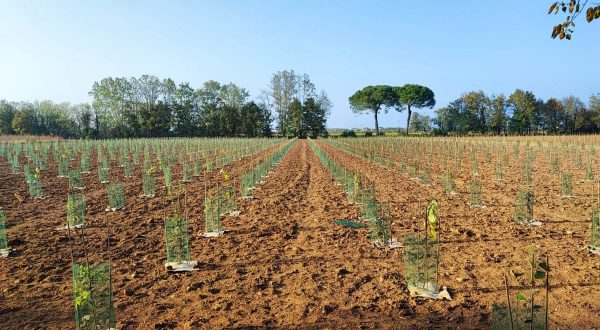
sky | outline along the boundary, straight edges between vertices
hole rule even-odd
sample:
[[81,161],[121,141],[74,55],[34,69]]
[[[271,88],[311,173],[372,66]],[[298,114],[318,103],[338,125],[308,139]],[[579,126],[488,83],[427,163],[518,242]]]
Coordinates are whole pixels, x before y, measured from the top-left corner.
[[[444,106],[465,92],[480,89],[489,94],[510,94],[518,88],[532,91],[539,98],[578,96],[586,102],[590,95],[600,92],[600,80],[597,57],[600,52],[600,22],[585,23],[585,13],[578,18],[573,39],[569,42],[550,39],[552,26],[561,22],[565,16],[546,15],[551,1],[486,1],[322,0],[116,1],[50,1],[0,0],[0,99],[15,101],[51,100],[57,102],[90,102],[89,91],[94,81],[107,77],[128,77],[149,74],[188,83],[197,89],[205,81],[233,82],[247,89],[253,98],[268,86],[272,74],[283,69],[308,74],[317,88],[325,90],[334,105],[327,126],[331,128],[351,128],[374,127],[372,113],[353,114],[347,98],[365,86],[382,84],[398,86],[410,83],[423,85],[433,89],[437,103],[434,109],[416,110],[421,113],[432,115],[435,109]],[[392,110],[379,118],[380,127],[405,127],[406,114]]]

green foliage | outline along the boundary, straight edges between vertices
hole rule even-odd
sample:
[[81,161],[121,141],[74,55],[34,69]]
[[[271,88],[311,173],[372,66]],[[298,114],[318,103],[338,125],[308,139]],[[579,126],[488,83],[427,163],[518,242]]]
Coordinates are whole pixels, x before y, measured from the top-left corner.
[[481,189],[481,183],[479,180],[473,179],[470,184],[470,197],[471,201],[470,202],[472,207],[475,207],[482,206],[480,199]]
[[85,226],[85,220],[86,200],[84,195],[69,195],[67,202],[67,223],[70,228],[79,228]]
[[597,204],[593,206],[592,213],[592,226],[591,231],[590,246],[598,251],[600,251],[600,205]]
[[0,250],[7,250],[8,248],[8,241],[7,234],[5,226],[5,217],[4,213],[2,209],[0,209]]
[[73,264],[73,288],[75,308],[75,313],[76,329],[81,330],[110,329],[116,328],[115,313],[111,280],[111,267],[109,263],[104,262],[90,265]]
[[172,180],[172,176],[171,167],[167,165],[162,168],[163,170],[163,175],[165,187],[169,188],[172,187],[173,184]]
[[563,197],[571,197],[572,195],[572,175],[568,173],[562,173],[561,176],[561,193]]
[[83,177],[80,171],[76,169],[74,170],[70,170],[69,173],[69,185],[71,188],[78,189],[83,189],[85,186]]
[[221,214],[224,214],[234,212],[237,210],[236,201],[236,190],[232,187],[224,187],[219,189],[218,196],[219,201],[220,205],[220,210]]
[[28,185],[28,189],[29,195],[33,198],[42,198],[43,193],[42,189],[41,174],[37,169],[36,173],[31,175],[27,180]]
[[69,161],[65,154],[62,156],[61,157],[58,166],[58,176],[61,177],[69,177]]
[[357,136],[356,133],[352,130],[343,130],[340,135],[340,137],[355,137]]
[[456,189],[455,185],[454,178],[451,172],[442,173],[441,178],[444,194],[450,194],[454,193]]
[[218,192],[213,191],[209,191],[205,197],[204,211],[205,223],[205,233],[218,233],[222,231],[221,224],[221,205],[219,196]]
[[175,262],[177,263],[185,261],[190,261],[189,241],[188,234],[188,219],[184,217],[174,216],[174,217],[165,219],[164,225],[165,227],[165,238],[166,244],[167,262]]
[[110,183],[107,189],[109,205],[109,208],[113,210],[119,210],[125,208],[125,204],[124,183]]
[[405,278],[408,286],[414,288],[428,289],[433,288],[437,289],[437,279],[439,260],[439,242],[437,238],[432,238],[426,233],[420,233],[416,235],[406,235],[404,241],[404,251],[403,255]]
[[398,95],[393,87],[385,85],[379,85],[375,86],[368,86],[354,93],[349,99],[349,101],[352,111],[356,113],[367,111],[373,112],[375,120],[375,127],[376,135],[379,135],[378,114],[382,109],[387,113],[389,107],[398,107],[399,105]]
[[182,181],[185,182],[191,182],[192,180],[192,170],[191,166],[187,163],[184,163],[182,167]]
[[522,190],[517,193],[516,205],[515,208],[515,213],[513,217],[513,220],[518,223],[524,224],[528,224],[534,221],[533,216],[533,212],[534,196],[533,192],[529,191],[524,191]]
[[102,183],[108,183],[109,181],[109,169],[106,164],[101,164],[101,165],[98,169],[98,173],[99,181]]
[[[386,246],[390,243],[392,238],[391,225],[391,218],[389,210],[389,204],[381,202],[376,203],[370,201],[362,205],[363,209],[366,208],[372,209],[366,213],[366,219],[369,219],[369,236],[371,241],[381,246]],[[369,213],[375,213],[373,215]]]
[[397,104],[400,106],[395,109],[402,111],[405,107],[408,111],[406,133],[408,134],[412,112],[412,108],[432,108],[436,104],[433,91],[427,87],[414,84],[406,84],[405,86],[393,88]]

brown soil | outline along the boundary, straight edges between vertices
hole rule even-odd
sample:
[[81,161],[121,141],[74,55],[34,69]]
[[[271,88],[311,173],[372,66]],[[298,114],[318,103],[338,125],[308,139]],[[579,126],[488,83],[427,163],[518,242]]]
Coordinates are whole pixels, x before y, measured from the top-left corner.
[[[219,238],[202,238],[204,178],[196,178],[188,186],[191,256],[200,263],[200,270],[184,274],[167,274],[164,269],[165,257],[163,219],[167,213],[167,204],[161,198],[147,199],[140,197],[141,183],[139,178],[128,180],[126,210],[105,214],[106,194],[104,186],[98,183],[95,171],[86,178],[88,206],[86,233],[91,251],[100,251],[105,243],[105,215],[112,224],[112,259],[116,312],[119,329],[220,328],[373,328],[484,328],[489,326],[491,304],[503,301],[505,295],[499,274],[527,259],[527,246],[534,243],[550,252],[552,265],[550,307],[551,326],[558,328],[588,328],[600,326],[600,304],[598,300],[600,261],[581,249],[589,234],[586,210],[546,208],[558,201],[550,195],[540,197],[544,224],[541,228],[526,228],[510,222],[512,195],[485,194],[484,201],[489,206],[500,198],[507,207],[469,208],[464,195],[444,196],[439,186],[426,187],[398,173],[384,169],[319,142],[320,147],[336,157],[343,165],[356,168],[375,182],[379,199],[391,202],[395,236],[401,239],[403,234],[414,230],[428,200],[433,197],[440,200],[443,236],[440,284],[449,286],[454,300],[449,302],[412,299],[408,296],[403,273],[402,251],[376,249],[368,242],[366,229],[352,230],[331,223],[336,219],[358,219],[360,208],[350,203],[305,141],[299,141],[255,194],[255,199],[237,202],[241,216],[223,218],[223,227],[231,231]],[[70,251],[66,232],[54,230],[65,220],[66,180],[53,175],[44,178],[45,199],[16,202],[13,194],[28,195],[22,175],[3,175],[0,179],[0,202],[7,210],[8,243],[16,249],[9,259],[0,258],[0,329],[37,328],[74,328]],[[240,161],[227,168],[237,178],[248,162]],[[11,173],[3,160],[0,173]],[[100,253],[93,253],[93,258],[106,257]],[[493,187],[491,180],[485,187]]]
[[[453,298],[452,302],[430,302],[418,306],[415,313],[419,315],[429,315],[430,322],[440,326],[477,328],[490,326],[491,304],[505,304],[506,296],[502,275],[508,274],[512,292],[527,292],[526,287],[517,285],[526,280],[528,275],[514,276],[513,272],[527,274],[530,246],[549,254],[551,270],[550,275],[549,320],[551,328],[572,329],[600,328],[600,280],[600,258],[585,250],[590,238],[591,206],[595,199],[595,182],[585,182],[581,170],[573,179],[574,199],[560,198],[558,179],[551,174],[549,165],[540,154],[536,162],[534,188],[536,196],[534,217],[543,223],[541,227],[527,227],[513,222],[515,196],[519,188],[519,164],[512,164],[503,181],[494,181],[494,163],[480,162],[480,179],[483,187],[481,199],[487,208],[472,208],[468,205],[470,168],[466,155],[464,169],[456,175],[457,195],[445,195],[440,184],[427,186],[397,171],[392,171],[320,142],[319,146],[346,168],[354,169],[374,182],[378,200],[390,201],[395,235],[401,237],[406,233],[415,231],[429,200],[436,199],[439,203],[438,211],[441,221],[442,240],[439,284],[449,286]],[[433,171],[433,180],[440,183],[439,176],[446,170],[440,166]]]

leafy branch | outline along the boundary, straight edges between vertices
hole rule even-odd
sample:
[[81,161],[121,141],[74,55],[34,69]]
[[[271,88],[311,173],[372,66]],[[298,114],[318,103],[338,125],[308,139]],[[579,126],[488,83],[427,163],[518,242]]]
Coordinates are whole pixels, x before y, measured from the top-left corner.
[[[560,2],[554,2],[550,7],[548,11],[549,15],[553,13],[556,15],[561,11],[567,15],[565,21],[554,26],[552,32],[551,36],[554,40],[557,36],[560,40],[565,39],[570,40],[574,31],[575,23],[575,19],[581,14],[588,4],[589,0],[585,0],[583,4],[578,0],[571,0],[567,2],[562,1]],[[591,6],[588,7],[586,11],[586,21],[589,23],[596,19],[600,18],[600,6],[596,3],[591,3]]]

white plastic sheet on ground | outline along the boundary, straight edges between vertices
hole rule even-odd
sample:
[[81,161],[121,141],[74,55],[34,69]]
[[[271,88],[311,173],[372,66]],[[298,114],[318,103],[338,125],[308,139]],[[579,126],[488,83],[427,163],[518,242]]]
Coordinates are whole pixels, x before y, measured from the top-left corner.
[[198,268],[198,262],[196,261],[182,261],[180,262],[169,262],[165,264],[165,268],[166,268],[168,272],[183,272],[197,270]]
[[223,236],[226,231],[224,230],[220,230],[222,231],[212,232],[206,232],[201,235],[203,237],[208,237],[206,238],[215,237]]
[[374,245],[379,248],[383,248],[386,247],[390,249],[398,248],[402,248],[404,246],[395,238],[393,238],[386,244],[385,245],[380,242],[374,242]]
[[423,297],[432,299],[437,300],[452,300],[447,290],[447,286],[443,286],[441,291],[437,292],[437,286],[434,282],[429,282],[424,284],[420,284],[417,286],[408,285],[409,292],[411,297]]

